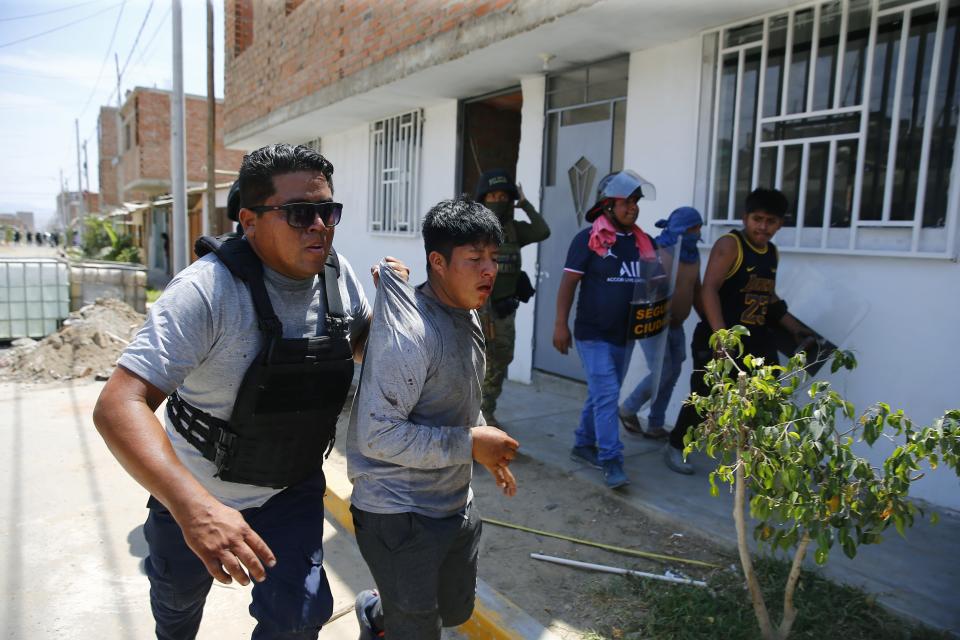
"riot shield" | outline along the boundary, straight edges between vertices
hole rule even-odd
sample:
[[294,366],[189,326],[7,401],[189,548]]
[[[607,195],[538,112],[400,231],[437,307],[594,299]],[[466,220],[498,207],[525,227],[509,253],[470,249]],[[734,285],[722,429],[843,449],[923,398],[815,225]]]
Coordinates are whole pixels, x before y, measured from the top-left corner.
[[636,264],[636,282],[628,322],[628,338],[633,341],[633,351],[621,388],[621,404],[628,400],[638,409],[643,406],[650,407],[655,403],[661,392],[661,384],[670,323],[671,307],[675,289],[679,264],[677,253],[678,245],[666,247],[657,247],[655,260],[639,260]]

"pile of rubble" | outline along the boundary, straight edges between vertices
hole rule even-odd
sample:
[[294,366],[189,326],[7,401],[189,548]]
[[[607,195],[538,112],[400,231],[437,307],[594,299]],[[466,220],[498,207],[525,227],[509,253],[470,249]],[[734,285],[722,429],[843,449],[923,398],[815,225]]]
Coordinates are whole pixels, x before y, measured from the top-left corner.
[[14,341],[12,347],[0,357],[0,379],[35,382],[45,382],[78,378],[94,375],[99,379],[106,379],[112,371],[119,356],[146,317],[118,299],[98,299],[93,303],[70,314],[59,331],[38,341],[26,338]]

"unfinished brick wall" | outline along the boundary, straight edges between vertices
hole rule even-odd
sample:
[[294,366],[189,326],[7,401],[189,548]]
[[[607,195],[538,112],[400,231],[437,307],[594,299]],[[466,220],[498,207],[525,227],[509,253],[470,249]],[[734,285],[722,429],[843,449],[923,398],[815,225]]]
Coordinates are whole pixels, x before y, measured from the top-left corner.
[[[138,88],[129,96],[121,111],[122,118],[131,125],[132,144],[129,150],[123,150],[121,157],[121,173],[124,186],[139,181],[157,181],[165,183],[167,190],[171,179],[170,152],[170,93],[163,91]],[[205,97],[186,96],[186,133],[187,181],[194,183],[206,182],[206,168],[207,106]],[[223,127],[224,111],[222,102],[218,102],[215,109],[216,119],[216,169],[238,171],[244,152],[226,149],[223,145]],[[143,196],[142,192],[129,192],[124,196],[128,201],[133,196]],[[229,175],[218,175],[216,182],[226,182],[230,180]]]
[[[296,101],[416,44],[485,16],[513,10],[519,0],[469,0],[448,2],[440,0],[393,0],[387,3],[368,0],[326,0],[273,2],[254,0],[252,4],[252,42],[227,37],[225,60],[226,130],[232,130],[266,115],[276,108]],[[225,33],[234,34],[247,23],[250,0],[225,0]]]
[[110,107],[101,107],[98,119],[98,179],[100,195],[104,205],[118,205],[120,201],[117,189],[117,173],[113,163],[117,148],[117,124],[116,119],[117,109]]

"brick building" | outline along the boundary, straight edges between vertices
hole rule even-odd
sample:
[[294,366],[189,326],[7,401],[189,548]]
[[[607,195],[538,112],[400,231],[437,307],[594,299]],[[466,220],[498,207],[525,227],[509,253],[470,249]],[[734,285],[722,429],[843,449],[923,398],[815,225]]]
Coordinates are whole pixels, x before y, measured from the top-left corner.
[[[861,365],[856,374],[836,381],[860,408],[883,397],[926,425],[957,402],[953,362],[960,358],[960,335],[953,324],[960,311],[960,295],[930,295],[958,289],[960,237],[960,0],[754,0],[643,2],[631,0],[368,1],[268,2],[225,0],[225,141],[245,151],[277,140],[317,144],[334,165],[337,200],[345,204],[335,246],[357,265],[371,264],[384,255],[395,255],[414,267],[413,280],[424,278],[419,219],[439,199],[473,191],[477,172],[501,166],[515,172],[529,199],[545,214],[553,232],[546,242],[523,249],[523,264],[539,289],[533,303],[518,310],[516,351],[509,377],[522,382],[544,374],[583,379],[577,354],[562,356],[551,347],[557,289],[567,248],[604,173],[632,168],[656,185],[656,201],[641,201],[639,224],[647,230],[678,205],[693,205],[705,214],[704,249],[738,223],[745,194],[758,185],[780,187],[791,202],[790,217],[776,239],[782,257],[777,289],[806,322],[843,347],[857,350]],[[955,475],[938,468],[915,486],[916,495],[945,507],[960,508]],[[644,358],[634,357],[625,387],[644,374]],[[667,412],[672,421],[687,390],[682,381]],[[896,327],[915,326],[910,341],[889,340]]]
[[[169,91],[138,87],[128,92],[121,108],[102,106],[99,115],[99,175],[101,194],[104,209],[120,207],[123,203],[152,201],[170,192],[171,186],[170,120],[171,110]],[[201,187],[206,184],[207,134],[207,100],[205,96],[187,95],[185,99],[186,144],[189,229],[191,238],[200,234],[205,205]],[[140,240],[143,257],[150,270],[152,283],[161,284],[171,275],[169,237],[171,208],[168,204],[139,209],[126,217],[131,233]],[[242,160],[243,152],[223,147],[223,133],[224,106],[222,99],[216,102],[216,165],[218,183],[231,183]],[[217,193],[217,208],[220,222],[213,233],[219,233],[230,226],[225,214],[225,193]]]
[[[100,189],[105,205],[118,205],[123,202],[146,200],[157,195],[168,193],[170,189],[170,92],[138,87],[127,93],[126,100],[119,112],[119,121],[116,107],[101,107],[98,124],[99,134],[99,169]],[[207,98],[203,96],[186,95],[186,114],[187,178],[188,186],[198,186],[206,183]],[[223,147],[223,126],[224,108],[222,99],[216,103],[217,133],[216,161],[218,170],[237,171],[244,153]]]

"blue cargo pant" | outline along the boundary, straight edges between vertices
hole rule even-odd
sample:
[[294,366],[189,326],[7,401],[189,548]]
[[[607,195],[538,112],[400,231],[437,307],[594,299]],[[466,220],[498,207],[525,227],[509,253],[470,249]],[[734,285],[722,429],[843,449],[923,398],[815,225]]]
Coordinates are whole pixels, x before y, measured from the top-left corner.
[[[244,518],[273,551],[278,561],[273,568],[266,568],[266,580],[254,584],[249,612],[258,621],[252,635],[253,640],[315,640],[320,629],[332,614],[333,599],[322,564],[323,502],[325,479],[322,470],[309,480],[284,490],[259,507],[242,511]],[[144,532],[149,548],[145,566],[150,583],[150,598],[158,640],[188,640],[196,637],[212,578],[202,563],[185,543],[181,530],[167,509],[151,496]]]

